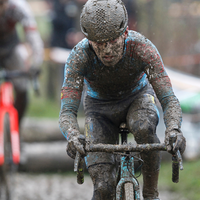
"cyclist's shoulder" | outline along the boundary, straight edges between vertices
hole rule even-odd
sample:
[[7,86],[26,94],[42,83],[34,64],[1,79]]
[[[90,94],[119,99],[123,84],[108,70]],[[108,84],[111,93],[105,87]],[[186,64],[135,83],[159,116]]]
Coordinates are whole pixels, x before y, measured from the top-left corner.
[[157,49],[155,45],[146,37],[140,33],[135,31],[129,30],[127,39],[126,40],[127,49],[131,49],[133,48],[137,51],[138,49],[142,51],[142,52],[148,50],[146,49],[156,50],[157,52]]
[[143,44],[141,43],[147,43],[152,42],[142,34],[138,32],[131,30],[128,31],[128,36],[126,40],[128,42],[132,41],[135,43],[141,44],[139,43]]
[[89,43],[88,39],[85,38],[79,42],[71,51],[66,63],[67,66],[76,66],[78,70],[78,68],[83,68],[88,63],[91,58],[91,52]]
[[82,39],[75,47],[75,49],[78,49],[76,48],[81,49],[81,51],[85,51],[89,50],[89,40],[86,38]]
[[72,49],[71,54],[74,55],[75,55],[81,58],[82,57],[84,57],[90,54],[91,52],[91,48],[89,44],[89,40],[86,38],[85,38],[82,40]]

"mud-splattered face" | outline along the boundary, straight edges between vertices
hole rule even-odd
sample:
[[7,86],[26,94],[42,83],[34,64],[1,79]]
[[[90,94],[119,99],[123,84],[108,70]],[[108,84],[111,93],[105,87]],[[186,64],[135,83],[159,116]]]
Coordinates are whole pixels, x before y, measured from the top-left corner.
[[5,11],[7,6],[8,0],[0,0],[0,17]]
[[126,36],[125,32],[123,35],[112,41],[107,42],[103,43],[98,43],[91,41],[90,42],[95,52],[98,57],[102,62],[104,65],[109,66],[113,66],[118,63],[120,59],[121,59],[123,55],[124,44],[125,34]]

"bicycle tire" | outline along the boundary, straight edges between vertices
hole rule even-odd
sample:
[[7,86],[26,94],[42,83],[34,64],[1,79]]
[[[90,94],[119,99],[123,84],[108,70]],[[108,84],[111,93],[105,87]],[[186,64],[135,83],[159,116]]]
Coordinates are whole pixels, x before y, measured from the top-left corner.
[[134,196],[133,183],[127,182],[129,183],[125,183],[124,186],[124,199],[122,200],[134,200]]
[[12,200],[13,198],[14,180],[13,174],[16,170],[16,167],[13,162],[12,155],[11,143],[10,134],[10,124],[9,115],[10,114],[6,113],[4,119],[3,127],[4,139],[4,163],[1,167],[0,165],[0,200]]

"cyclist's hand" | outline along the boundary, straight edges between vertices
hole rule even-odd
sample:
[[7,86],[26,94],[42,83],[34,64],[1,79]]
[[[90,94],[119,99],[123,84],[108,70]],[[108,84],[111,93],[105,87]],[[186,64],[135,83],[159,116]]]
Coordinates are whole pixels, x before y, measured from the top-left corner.
[[175,130],[177,129],[169,131],[166,130],[165,137],[165,143],[167,147],[167,151],[170,153],[174,153],[177,152],[178,149],[182,155],[183,154],[185,150],[186,145],[186,141],[185,138],[180,130]]
[[79,133],[71,133],[68,139],[67,150],[66,148],[67,153],[71,158],[75,159],[76,154],[77,150],[82,156],[85,156],[84,144],[85,142],[85,136],[84,136]]

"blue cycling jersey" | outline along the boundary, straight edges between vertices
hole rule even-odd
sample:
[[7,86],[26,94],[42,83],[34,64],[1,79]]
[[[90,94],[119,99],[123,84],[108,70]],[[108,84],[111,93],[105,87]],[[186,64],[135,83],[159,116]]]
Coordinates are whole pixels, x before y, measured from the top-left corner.
[[166,127],[176,128],[180,128],[181,124],[181,111],[179,103],[173,92],[170,80],[164,68],[164,64],[158,51],[152,42],[139,33],[134,31],[129,31],[128,36],[125,41],[123,56],[121,60],[116,65],[109,67],[104,65],[95,53],[92,47],[89,43],[88,39],[84,39],[74,47],[66,63],[65,68],[64,81],[62,89],[61,98],[60,126],[62,133],[66,136],[71,132],[78,131],[78,125],[76,119],[76,115],[80,101],[84,83],[87,87],[86,92],[90,97],[102,100],[110,100],[110,101],[124,98],[132,94],[140,91],[149,81],[153,88],[163,108]]

